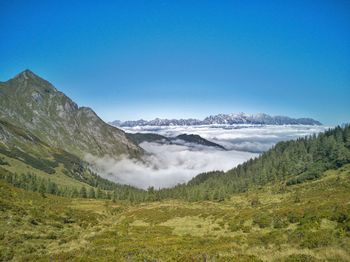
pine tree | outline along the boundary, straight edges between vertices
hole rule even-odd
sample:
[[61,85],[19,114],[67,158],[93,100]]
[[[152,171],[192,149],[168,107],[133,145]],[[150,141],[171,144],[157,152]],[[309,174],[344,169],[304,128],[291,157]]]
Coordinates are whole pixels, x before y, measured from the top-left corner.
[[75,198],[79,196],[79,194],[76,188],[75,187],[71,193],[71,197]]
[[98,187],[97,190],[96,198],[101,199],[103,198],[103,193],[100,187]]
[[46,187],[43,180],[42,179],[40,183],[39,190],[38,191],[42,194],[46,193]]
[[96,198],[95,191],[93,187],[90,187],[89,190],[88,197],[91,198]]
[[82,187],[81,188],[79,194],[81,198],[87,198],[87,192],[85,186],[84,186]]

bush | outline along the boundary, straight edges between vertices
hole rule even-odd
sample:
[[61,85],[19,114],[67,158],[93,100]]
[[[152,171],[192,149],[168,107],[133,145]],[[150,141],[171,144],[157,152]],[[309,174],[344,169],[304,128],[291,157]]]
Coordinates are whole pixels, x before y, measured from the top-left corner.
[[8,261],[12,260],[14,256],[14,252],[12,248],[8,248],[2,247],[0,249],[0,261]]
[[287,219],[289,223],[295,223],[299,222],[301,218],[300,217],[298,214],[291,212],[289,214],[288,212]]
[[309,255],[303,254],[293,254],[291,255],[286,258],[285,258],[284,262],[314,262],[319,261],[313,257]]
[[260,203],[258,196],[255,196],[251,201],[251,206],[254,207],[258,206]]
[[288,221],[285,219],[278,217],[274,217],[273,220],[273,227],[277,229],[278,228],[286,228],[284,227],[288,226]]
[[262,213],[263,214],[261,214],[257,216],[253,219],[253,223],[257,225],[261,228],[265,228],[270,226],[272,222],[272,217],[271,219],[270,215]]
[[312,248],[316,248],[326,246],[330,244],[332,240],[332,236],[331,236],[328,234],[323,234],[319,232],[310,232],[310,231],[305,235],[305,239],[302,241],[301,246],[303,247]]
[[9,165],[9,164],[2,156],[0,159],[0,165]]
[[230,221],[228,224],[228,227],[231,232],[233,232],[237,231],[241,229],[241,225],[238,223],[234,221]]

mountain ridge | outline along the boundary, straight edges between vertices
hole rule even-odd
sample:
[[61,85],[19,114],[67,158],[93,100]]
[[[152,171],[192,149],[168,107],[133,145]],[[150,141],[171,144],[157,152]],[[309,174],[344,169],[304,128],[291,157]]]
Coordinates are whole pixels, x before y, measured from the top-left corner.
[[0,119],[10,122],[21,128],[26,129],[51,146],[61,148],[82,158],[87,154],[99,156],[107,155],[116,156],[123,154],[133,157],[139,157],[144,151],[132,141],[127,138],[125,132],[104,122],[90,107],[80,107],[71,99],[63,93],[57,90],[51,83],[35,74],[31,71],[27,69],[5,82],[0,82]]
[[208,140],[201,137],[201,136],[194,134],[182,134],[172,137],[164,136],[159,134],[151,133],[126,133],[128,137],[132,140],[137,144],[140,144],[144,142],[163,144],[184,145],[182,144],[187,143],[187,145],[193,144],[205,146],[210,147],[212,147],[223,150],[228,150],[223,146],[221,145]]
[[147,121],[142,119],[133,121],[123,121],[117,120],[108,123],[114,126],[121,127],[150,126],[184,126],[207,125],[225,125],[246,124],[269,125],[322,125],[322,123],[318,121],[311,118],[293,118],[286,116],[272,116],[264,113],[252,114],[247,114],[242,112],[240,113],[223,114],[211,115],[207,117],[202,120],[190,118],[188,119],[164,119],[156,118],[152,120]]

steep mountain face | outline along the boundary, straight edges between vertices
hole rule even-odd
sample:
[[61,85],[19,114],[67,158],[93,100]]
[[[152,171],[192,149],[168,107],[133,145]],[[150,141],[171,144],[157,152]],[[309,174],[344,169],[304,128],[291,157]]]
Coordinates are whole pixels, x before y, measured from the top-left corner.
[[27,70],[6,82],[0,82],[0,119],[5,120],[32,133],[42,141],[53,147],[61,148],[80,157],[84,157],[87,153],[97,156],[109,155],[113,157],[122,154],[126,154],[133,157],[137,157],[142,153],[142,149],[136,145],[133,141],[129,140],[123,131],[104,123],[95,113],[92,109],[85,107],[80,107],[64,94],[56,89],[52,84],[36,75],[32,72]]
[[123,122],[118,120],[111,122],[112,125],[122,127],[147,126],[182,126],[205,125],[226,125],[243,124],[284,125],[321,125],[320,122],[310,118],[300,118],[296,119],[285,116],[271,116],[263,113],[257,114],[234,113],[230,114],[222,114],[214,115],[207,117],[203,120],[193,119],[161,119],[157,118],[153,120],[148,121],[144,120],[128,121]]

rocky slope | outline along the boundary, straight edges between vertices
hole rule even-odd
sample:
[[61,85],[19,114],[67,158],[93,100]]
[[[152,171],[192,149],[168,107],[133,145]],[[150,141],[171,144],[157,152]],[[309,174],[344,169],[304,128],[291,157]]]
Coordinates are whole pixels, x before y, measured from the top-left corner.
[[6,82],[0,82],[0,119],[7,121],[34,134],[42,141],[53,147],[61,148],[80,157],[90,154],[97,156],[109,155],[113,157],[123,154],[136,157],[142,154],[142,149],[136,145],[133,141],[129,140],[123,131],[109,125],[102,121],[91,108],[84,107],[80,107],[64,94],[56,89],[52,84],[36,75],[29,70],[26,70]]

